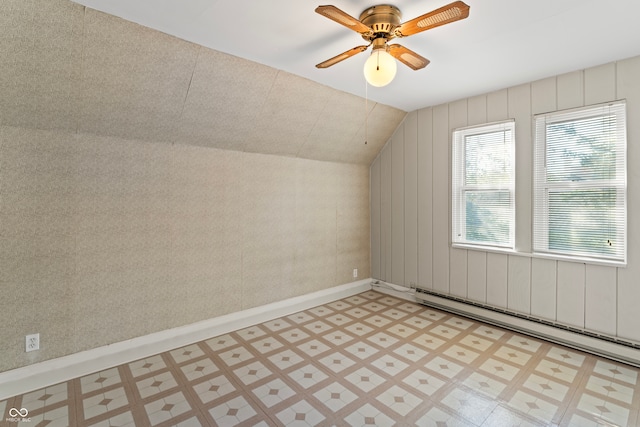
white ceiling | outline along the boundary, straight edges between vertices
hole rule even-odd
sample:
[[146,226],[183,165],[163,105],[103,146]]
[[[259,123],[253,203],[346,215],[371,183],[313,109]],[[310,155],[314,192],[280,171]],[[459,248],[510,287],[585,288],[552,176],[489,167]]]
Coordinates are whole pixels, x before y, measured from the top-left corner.
[[[468,19],[415,35],[399,42],[432,60],[426,69],[415,72],[400,64],[397,77],[387,88],[368,88],[369,101],[365,103],[365,85],[361,70],[367,53],[348,59],[326,70],[317,70],[314,65],[364,42],[358,34],[313,12],[317,3],[288,0],[262,2],[203,0],[42,0],[2,0],[0,23],[0,125],[159,143],[181,144],[345,163],[370,164],[410,111],[604,63],[640,55],[640,32],[633,26],[640,13],[640,0],[466,0],[472,8]],[[444,5],[448,0],[397,0],[407,20]],[[335,0],[335,5],[355,16],[371,4],[355,0]]]
[[[313,12],[318,3],[296,0],[248,1],[244,0],[73,0],[81,4],[210,48],[288,72],[336,89],[407,111],[479,94],[640,54],[640,32],[637,21],[640,11],[640,0],[465,0],[471,8],[467,19],[396,41],[431,60],[431,64],[422,70],[413,71],[400,64],[395,81],[383,88],[366,87],[362,73],[367,51],[324,70],[315,69],[315,64],[365,42],[358,34]],[[403,12],[403,22],[447,4],[449,0],[396,0],[392,3]],[[357,18],[364,9],[377,3],[370,0],[332,0],[334,5]]]

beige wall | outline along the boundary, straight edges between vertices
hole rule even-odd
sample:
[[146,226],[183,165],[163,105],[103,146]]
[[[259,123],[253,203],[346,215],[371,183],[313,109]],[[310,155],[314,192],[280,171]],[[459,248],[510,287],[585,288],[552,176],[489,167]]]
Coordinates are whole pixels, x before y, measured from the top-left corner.
[[[369,167],[170,144],[0,126],[0,316],[0,371],[100,346],[353,281],[352,269],[359,268],[359,278],[369,277]],[[30,353],[24,351],[25,334],[40,332],[42,350]]]
[[[414,284],[427,289],[595,332],[640,342],[640,279],[640,92],[640,56],[604,65],[411,112],[371,165],[371,201],[372,277],[407,287]],[[626,98],[628,133],[628,265],[624,268],[541,259],[531,256],[533,147],[531,125],[535,114],[616,100]],[[450,248],[450,147],[452,131],[456,128],[514,118],[516,126],[516,253],[510,254]]]

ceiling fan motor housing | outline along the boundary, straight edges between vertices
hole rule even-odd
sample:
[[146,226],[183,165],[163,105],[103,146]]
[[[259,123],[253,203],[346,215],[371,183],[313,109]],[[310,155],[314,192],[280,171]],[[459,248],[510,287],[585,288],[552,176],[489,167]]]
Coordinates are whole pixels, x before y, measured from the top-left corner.
[[388,40],[394,38],[393,30],[401,24],[401,12],[397,7],[390,5],[378,5],[369,8],[362,12],[359,20],[365,25],[369,27],[373,30],[373,34],[362,34],[363,38],[368,41],[383,37]]
[[360,34],[360,36],[370,44],[358,46],[316,65],[317,68],[327,68],[368,49],[372,46],[372,56],[377,51],[376,60],[380,59],[382,52],[414,70],[419,70],[429,64],[429,60],[421,56],[415,52],[399,44],[387,44],[391,39],[407,37],[436,27],[467,18],[469,14],[469,7],[461,0],[456,0],[449,4],[419,16],[401,24],[402,14],[397,7],[387,4],[378,5],[365,9],[357,20],[347,13],[332,5],[318,6],[315,11],[320,14]]

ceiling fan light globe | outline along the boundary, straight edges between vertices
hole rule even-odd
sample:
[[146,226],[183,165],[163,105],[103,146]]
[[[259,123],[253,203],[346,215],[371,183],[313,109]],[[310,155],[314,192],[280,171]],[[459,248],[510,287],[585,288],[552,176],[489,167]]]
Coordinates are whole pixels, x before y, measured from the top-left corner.
[[383,87],[390,83],[395,77],[397,69],[397,64],[394,58],[387,52],[383,49],[375,49],[365,63],[364,68],[364,74],[365,78],[370,85],[377,87]]

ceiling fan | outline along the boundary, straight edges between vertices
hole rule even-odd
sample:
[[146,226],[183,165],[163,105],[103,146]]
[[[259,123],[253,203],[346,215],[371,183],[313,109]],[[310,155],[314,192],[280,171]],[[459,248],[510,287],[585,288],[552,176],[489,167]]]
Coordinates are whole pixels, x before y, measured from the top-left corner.
[[470,7],[462,1],[456,1],[447,5],[401,24],[401,12],[397,7],[390,5],[379,5],[371,7],[362,12],[358,20],[333,5],[319,6],[315,9],[316,12],[360,34],[369,44],[355,47],[316,65],[317,68],[327,68],[366,50],[372,45],[372,53],[365,66],[365,76],[368,82],[374,86],[383,86],[389,83],[395,75],[396,65],[393,57],[414,70],[418,70],[428,65],[430,61],[413,51],[399,44],[387,44],[392,39],[405,37],[468,17]]

